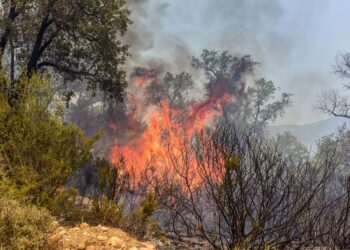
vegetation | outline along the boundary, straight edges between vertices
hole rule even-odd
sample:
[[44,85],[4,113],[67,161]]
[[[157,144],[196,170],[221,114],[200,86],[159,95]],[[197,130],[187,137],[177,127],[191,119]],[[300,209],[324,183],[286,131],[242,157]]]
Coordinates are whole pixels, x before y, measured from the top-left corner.
[[278,146],[278,151],[280,152],[285,156],[296,162],[301,162],[306,160],[310,158],[309,157],[310,153],[307,147],[296,138],[293,134],[289,132],[286,132],[282,134],[278,134],[276,139]]
[[[41,206],[48,206],[52,197],[55,197],[59,188],[63,187],[71,173],[85,164],[89,156],[89,151],[96,138],[90,139],[86,138],[83,132],[72,125],[67,126],[63,124],[62,115],[62,104],[58,98],[52,92],[48,81],[34,76],[28,80],[23,80],[17,85],[26,90],[16,102],[16,108],[11,107],[4,92],[0,93],[0,151],[5,162],[4,172],[11,181],[13,187],[19,196],[28,198],[34,203]],[[3,76],[1,79],[1,86],[7,86],[11,83]]]
[[[152,189],[159,204],[160,215],[167,232],[174,237],[182,239],[198,236],[206,241],[215,249],[251,248],[262,249],[268,244],[271,248],[283,249],[292,245],[297,248],[308,246],[324,246],[344,248],[347,244],[347,238],[349,234],[349,187],[349,180],[342,178],[344,173],[339,171],[340,163],[336,144],[312,162],[307,156],[298,160],[281,154],[275,141],[229,125],[217,127],[204,133],[200,133],[192,143],[184,143],[182,148],[169,152],[169,170],[166,176],[155,176],[151,170],[144,176]],[[298,152],[293,150],[293,155]]]
[[[125,6],[125,0],[105,0],[101,1],[87,0],[72,1],[62,0],[35,0],[11,0],[2,2],[0,16],[0,24],[2,28],[0,34],[0,69],[11,79],[12,87],[17,85],[21,77],[27,77],[49,71],[60,77],[56,83],[61,86],[80,79],[93,93],[100,89],[108,99],[122,99],[126,85],[125,72],[122,67],[128,54],[128,46],[122,44],[120,40],[125,33],[130,22],[129,17],[130,12]],[[66,97],[71,97],[73,89],[71,85]],[[16,99],[18,94],[16,89],[10,97]]]
[[105,160],[97,160],[95,163],[97,168],[98,176],[98,189],[93,199],[93,206],[91,211],[88,211],[83,214],[78,213],[78,216],[82,216],[82,219],[92,224],[102,224],[117,227],[124,229],[128,232],[140,239],[153,235],[158,237],[162,234],[158,224],[151,218],[156,211],[158,204],[153,194],[147,192],[144,187],[131,186],[132,178],[126,173],[122,165],[118,166],[113,166]]
[[[283,93],[276,99],[277,88],[274,83],[263,78],[250,80],[258,64],[249,55],[235,56],[226,51],[204,50],[199,58],[192,58],[192,68],[198,71],[206,100],[191,110],[191,106],[196,101],[191,91],[197,87],[193,76],[186,72],[175,74],[167,72],[161,77],[156,71],[142,72],[150,75],[139,75],[151,82],[140,93],[144,94],[144,103],[157,107],[166,99],[171,110],[167,121],[178,120],[200,116],[205,117],[205,107],[210,109],[209,115],[214,121],[196,133],[174,133],[185,137],[176,139],[177,145],[166,145],[161,165],[165,171],[160,175],[150,160],[144,172],[138,176],[126,166],[124,157],[115,165],[92,154],[94,143],[101,137],[102,131],[89,138],[82,129],[69,122],[81,123],[91,136],[90,128],[102,127],[115,115],[124,120],[121,127],[107,124],[125,140],[129,139],[123,128],[134,127],[133,136],[137,138],[145,129],[144,120],[129,116],[123,102],[127,85],[124,65],[129,54],[127,46],[121,41],[131,22],[125,0],[42,0],[9,0],[0,2],[0,143],[0,249],[41,249],[45,247],[45,237],[53,230],[52,221],[59,219],[64,223],[74,224],[82,221],[122,228],[138,238],[167,237],[177,240],[199,238],[215,249],[284,249],[291,246],[298,248],[314,246],[344,249],[350,246],[350,178],[345,169],[347,159],[346,150],[349,131],[345,128],[340,129],[337,134],[321,138],[314,155],[290,133],[281,134],[274,140],[265,134],[267,124],[282,116],[291,104],[291,94]],[[349,100],[332,91],[321,96],[317,108],[328,114],[350,118]],[[347,79],[350,75],[350,53],[339,57],[335,70],[338,75]],[[159,132],[165,145],[172,134],[165,130]],[[73,179],[74,175],[81,175],[84,185],[79,185]],[[97,99],[89,100],[91,95],[101,94]],[[67,115],[66,107],[70,101],[72,105]],[[141,111],[149,113],[148,107]]]
[[45,237],[54,229],[51,223],[53,219],[48,211],[44,209],[40,209],[30,204],[25,204],[9,198],[5,196],[0,196],[0,249],[9,250],[32,249],[41,249],[44,247],[47,240]]
[[263,78],[254,81],[252,86],[245,87],[246,77],[253,73],[255,69],[259,64],[252,60],[250,56],[246,55],[242,57],[235,57],[227,51],[221,52],[214,50],[203,50],[200,58],[194,58],[192,62],[192,66],[203,71],[206,76],[206,80],[205,84],[207,91],[215,89],[222,81],[227,81],[229,85],[227,90],[235,96],[234,100],[224,107],[224,113],[223,117],[224,123],[229,122],[248,129],[255,133],[263,133],[268,122],[274,121],[278,117],[283,116],[285,109],[291,105],[291,94],[286,93],[282,93],[280,100],[274,100],[277,88],[272,81],[267,81]]

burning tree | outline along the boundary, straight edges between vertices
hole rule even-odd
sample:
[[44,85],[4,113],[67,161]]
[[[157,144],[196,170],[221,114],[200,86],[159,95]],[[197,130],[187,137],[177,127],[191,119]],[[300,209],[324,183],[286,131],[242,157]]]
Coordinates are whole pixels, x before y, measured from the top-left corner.
[[[249,83],[249,77],[253,77],[254,69],[258,64],[248,56],[236,57],[226,52],[209,51],[205,50],[199,59],[193,59],[193,67],[202,72],[205,80],[201,81],[203,92],[201,98],[195,98],[194,91],[197,82],[187,71],[177,74],[167,73],[163,76],[155,69],[136,68],[131,77],[128,99],[124,109],[109,110],[107,136],[115,140],[109,156],[112,164],[119,166],[121,157],[125,173],[130,173],[132,185],[115,202],[135,196],[137,200],[149,192],[154,193],[158,206],[166,212],[157,213],[160,222],[172,235],[180,238],[200,236],[216,248],[223,248],[231,246],[245,246],[251,238],[254,245],[259,247],[268,242],[274,245],[285,245],[297,239],[302,233],[287,239],[282,243],[277,241],[276,230],[260,232],[265,225],[286,227],[286,236],[294,224],[289,224],[280,218],[286,215],[299,219],[301,215],[293,215],[298,211],[280,212],[271,217],[273,208],[280,209],[295,202],[301,190],[283,205],[276,203],[275,199],[282,199],[290,190],[273,193],[278,189],[296,187],[298,178],[308,171],[300,167],[300,171],[293,175],[284,169],[285,166],[292,168],[292,164],[282,158],[277,149],[266,145],[262,136],[265,124],[281,115],[290,103],[290,95],[284,93],[281,99],[273,103],[271,100],[276,90],[272,82],[262,79]],[[220,137],[219,130],[212,134],[208,132],[217,124],[226,123],[240,125],[244,133],[234,133],[224,128]],[[260,171],[256,170],[260,162],[265,166]],[[253,193],[260,188],[262,194]],[[267,146],[269,150],[259,152]],[[282,230],[277,230],[282,237]],[[301,207],[308,202],[305,200]]]
[[280,101],[270,102],[276,90],[272,82],[261,79],[254,82],[253,86],[247,87],[248,77],[253,75],[254,69],[258,64],[247,55],[241,57],[233,56],[226,51],[222,52],[204,50],[199,59],[194,58],[192,62],[194,69],[200,70],[205,77],[205,81],[201,83],[204,92],[201,99],[194,99],[193,89],[196,84],[189,73],[183,72],[176,75],[167,72],[164,77],[160,77],[156,70],[149,70],[137,68],[132,75],[131,82],[129,100],[123,120],[119,117],[110,123],[110,127],[121,135],[117,137],[116,143],[112,148],[110,157],[112,162],[117,162],[121,154],[125,157],[127,169],[135,171],[138,176],[143,172],[147,165],[152,164],[159,171],[163,171],[163,162],[170,147],[180,147],[181,143],[179,138],[185,137],[192,138],[196,131],[202,130],[218,121],[243,125],[255,133],[262,133],[265,124],[283,114],[284,110],[290,103],[290,95],[284,93]]

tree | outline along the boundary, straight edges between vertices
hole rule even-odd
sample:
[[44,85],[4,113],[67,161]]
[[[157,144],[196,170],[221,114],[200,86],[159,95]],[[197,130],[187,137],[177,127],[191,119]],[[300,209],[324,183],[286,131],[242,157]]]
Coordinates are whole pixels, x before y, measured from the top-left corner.
[[0,36],[0,67],[2,71],[7,73],[11,80],[12,86],[18,83],[21,77],[30,77],[36,73],[50,72],[55,74],[68,83],[77,80],[85,81],[88,89],[94,92],[100,90],[104,92],[107,98],[114,99],[122,99],[126,84],[125,71],[121,68],[125,61],[128,47],[120,41],[130,23],[129,16],[130,11],[125,6],[125,0],[103,0],[99,1],[87,0],[70,1],[66,0],[46,0],[42,1],[32,0],[3,0],[0,13],[0,23],[1,27]]
[[182,72],[174,76],[171,72],[167,72],[164,77],[160,80],[156,78],[147,86],[148,99],[151,103],[155,104],[159,104],[163,100],[167,100],[170,106],[174,108],[180,108],[185,109],[188,105],[190,101],[188,97],[189,91],[193,88],[193,84],[192,76],[186,72]]
[[326,152],[337,150],[337,154],[340,162],[341,162],[342,166],[340,174],[346,177],[349,172],[349,155],[350,145],[349,141],[350,135],[350,131],[347,127],[345,123],[337,129],[337,131],[329,135],[324,136],[319,139],[317,143],[317,150],[314,158],[317,159],[321,158],[328,153]]
[[282,93],[280,100],[273,101],[275,93],[277,89],[272,81],[266,81],[264,78],[254,81],[253,86],[246,87],[246,76],[253,73],[254,69],[259,63],[253,61],[249,55],[241,57],[236,57],[225,51],[221,53],[215,50],[209,51],[205,49],[199,59],[194,58],[192,64],[195,68],[203,70],[206,76],[206,81],[205,86],[208,92],[214,89],[224,81],[229,84],[227,91],[234,95],[235,99],[224,107],[224,120],[245,127],[256,133],[261,133],[269,122],[284,114],[286,108],[291,105],[291,94],[286,93]]
[[[348,97],[340,94],[336,90],[332,90],[327,92],[323,92],[318,101],[316,105],[316,109],[320,110],[320,111],[333,116],[339,117],[350,118],[350,101]],[[350,91],[350,86],[349,82],[350,76],[350,53],[345,53],[340,55],[336,59],[336,63],[334,67],[334,71],[335,75],[341,79],[345,80],[343,86],[346,91]]]
[[243,96],[241,102],[235,105],[234,105],[230,119],[231,121],[239,120],[241,124],[249,127],[253,132],[258,133],[262,133],[266,127],[267,123],[274,121],[279,117],[284,115],[285,109],[291,105],[291,94],[286,93],[282,93],[280,100],[272,101],[275,93],[277,89],[272,81],[267,81],[263,78],[255,81],[253,86],[247,88],[247,90]]
[[204,50],[199,58],[193,58],[192,65],[195,69],[199,69],[203,70],[207,78],[207,83],[206,81],[205,86],[208,92],[214,89],[221,81],[225,81],[229,82],[229,91],[233,93],[237,91],[244,91],[244,84],[243,80],[246,75],[253,73],[254,67],[259,64],[252,60],[250,56],[246,55],[242,57],[237,57],[232,55],[227,51],[221,52],[214,50]]
[[[319,161],[293,161],[281,154],[275,141],[231,126],[219,126],[198,134],[194,141],[185,140],[181,148],[169,150],[166,173],[161,176],[155,176],[151,170],[145,173],[145,178],[156,195],[163,224],[167,229],[170,235],[181,239],[195,237],[199,237],[210,244],[213,249],[232,249],[236,248],[251,249],[262,249],[266,246],[281,248],[302,248],[306,246],[348,246],[347,238],[349,222],[346,218],[349,214],[348,189],[338,192],[334,192],[337,184],[336,171],[339,166],[336,150],[329,150]],[[337,235],[336,227],[342,234]],[[338,222],[342,222],[342,227],[338,227]]]
[[309,155],[309,151],[307,147],[301,142],[298,140],[296,136],[289,132],[285,132],[282,134],[278,134],[276,138],[279,152],[280,152],[284,155],[297,163],[300,162],[307,160]]

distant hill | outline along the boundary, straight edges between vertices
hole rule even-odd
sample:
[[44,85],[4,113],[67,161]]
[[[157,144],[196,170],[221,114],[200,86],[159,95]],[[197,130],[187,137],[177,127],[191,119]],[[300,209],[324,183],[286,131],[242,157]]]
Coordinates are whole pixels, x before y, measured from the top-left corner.
[[320,121],[313,123],[301,125],[291,125],[269,126],[268,129],[269,133],[273,136],[275,136],[280,133],[283,133],[288,131],[295,135],[299,140],[308,146],[314,145],[318,139],[323,136],[328,135],[335,132],[337,128],[341,126],[345,123],[349,126],[350,124],[350,119],[348,119],[337,117],[333,117],[326,120]]

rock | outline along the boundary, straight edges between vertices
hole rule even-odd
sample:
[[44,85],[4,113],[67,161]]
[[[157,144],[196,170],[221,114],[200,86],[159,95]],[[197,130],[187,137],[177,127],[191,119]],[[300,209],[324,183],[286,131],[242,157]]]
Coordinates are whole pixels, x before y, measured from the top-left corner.
[[104,249],[102,250],[114,250],[117,249],[111,246],[106,246],[102,248]]
[[103,226],[99,228],[103,231],[108,231],[108,228]]
[[60,230],[58,234],[60,235],[64,235],[68,233],[64,230],[61,231]]
[[87,228],[90,226],[86,223],[82,223],[80,224],[80,228],[84,229],[82,228]]
[[76,231],[80,231],[80,228],[76,227],[75,227],[71,230]]
[[145,248],[155,250],[156,249],[153,243],[151,242],[143,242],[143,246],[145,246]]
[[78,250],[82,250],[86,249],[86,247],[87,241],[85,240],[83,240],[78,244],[77,248]]
[[86,250],[95,250],[95,247],[91,245],[89,246],[88,247],[87,245]]
[[103,236],[99,235],[98,237],[97,235],[97,240],[102,241],[107,241],[108,237],[107,236]]
[[110,245],[117,248],[121,248],[123,245],[123,241],[119,238],[115,236],[113,236],[109,238],[107,244],[108,245]]

